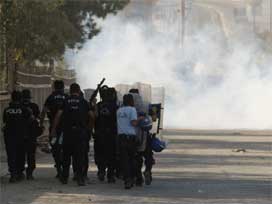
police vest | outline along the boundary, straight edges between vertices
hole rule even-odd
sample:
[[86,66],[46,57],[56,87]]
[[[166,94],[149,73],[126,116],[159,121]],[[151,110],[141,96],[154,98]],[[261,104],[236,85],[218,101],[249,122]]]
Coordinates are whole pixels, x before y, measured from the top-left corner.
[[65,100],[63,108],[63,115],[64,127],[65,129],[74,128],[86,128],[88,123],[88,118],[89,106],[87,101],[81,97],[77,96],[70,96]]
[[99,131],[108,130],[112,131],[116,131],[117,127],[116,117],[117,107],[116,103],[112,102],[99,102],[97,105],[97,109],[96,126],[96,130]]
[[47,111],[47,115],[50,121],[50,123],[52,123],[58,110],[62,108],[64,102],[67,97],[67,95],[62,92],[58,91],[54,92],[48,97],[46,101],[45,106],[48,107],[49,111],[48,113]]
[[12,134],[16,135],[24,135],[21,137],[25,137],[25,136],[29,122],[30,122],[31,112],[22,105],[17,103],[11,103],[8,108],[5,109],[4,113],[5,133],[7,134],[11,134],[10,136],[12,136]]

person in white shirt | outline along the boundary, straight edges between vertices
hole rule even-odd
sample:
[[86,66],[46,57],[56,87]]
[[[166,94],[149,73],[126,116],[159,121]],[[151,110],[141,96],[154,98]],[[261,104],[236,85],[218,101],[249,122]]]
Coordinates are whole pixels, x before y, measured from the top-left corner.
[[124,177],[124,181],[125,189],[129,189],[133,186],[134,182],[136,167],[135,168],[136,163],[135,159],[137,143],[136,136],[136,132],[135,127],[137,126],[138,122],[141,118],[137,118],[137,112],[134,106],[133,96],[129,94],[123,96],[123,106],[118,109],[117,114],[117,122],[119,142],[120,155],[121,159],[121,164],[122,172]]

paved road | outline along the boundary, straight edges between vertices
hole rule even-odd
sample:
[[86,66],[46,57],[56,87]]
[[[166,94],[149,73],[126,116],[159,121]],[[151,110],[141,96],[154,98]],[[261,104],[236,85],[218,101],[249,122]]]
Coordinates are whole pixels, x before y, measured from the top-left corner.
[[[168,149],[162,153],[156,155],[157,163],[154,169],[154,181],[152,186],[137,187],[131,190],[124,190],[121,182],[110,185],[98,182],[95,177],[95,169],[92,160],[89,175],[92,181],[87,187],[79,187],[72,181],[66,186],[62,185],[53,177],[55,173],[50,155],[44,154],[40,155],[38,161],[38,167],[36,171],[36,180],[31,182],[26,181],[16,184],[8,184],[8,176],[1,177],[1,204],[11,204],[15,203],[20,204],[32,203],[39,204],[53,204],[72,203],[83,204],[114,203],[118,204],[123,203],[157,203],[161,204],[165,203],[169,204],[174,203],[178,204],[189,203],[229,203],[248,203],[252,204],[271,203],[272,199],[272,136],[262,136],[229,135],[225,134],[221,136],[216,134],[210,134],[206,132],[202,134],[198,132],[197,135],[175,132],[166,132],[165,139],[169,141]],[[234,152],[240,148],[245,149],[247,152]]]

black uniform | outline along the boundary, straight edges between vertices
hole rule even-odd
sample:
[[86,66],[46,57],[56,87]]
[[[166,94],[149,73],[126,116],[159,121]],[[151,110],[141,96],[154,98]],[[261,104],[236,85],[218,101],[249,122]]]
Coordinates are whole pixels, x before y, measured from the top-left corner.
[[5,125],[4,130],[4,138],[6,149],[8,161],[9,172],[13,178],[22,175],[24,168],[25,163],[24,156],[24,141],[27,136],[28,127],[31,119],[31,112],[20,103],[18,102],[11,102],[8,107],[4,110],[3,121]]
[[64,103],[62,108],[63,112],[62,116],[63,118],[63,169],[62,180],[66,183],[69,176],[69,172],[71,161],[73,158],[74,169],[77,175],[77,180],[83,182],[86,165],[86,160],[85,155],[88,150],[88,146],[87,146],[89,138],[88,131],[89,113],[90,109],[88,102],[80,96],[72,95],[67,98]]
[[[89,155],[90,147],[91,133],[92,135],[91,131],[88,131],[88,141],[87,139],[86,144],[87,150],[85,151],[84,158],[84,174],[83,172],[84,177],[86,180],[87,181],[89,180],[88,176],[89,162]],[[76,169],[75,161],[73,159],[72,164],[74,175],[73,180],[77,180],[77,176]],[[94,107],[91,107],[90,105],[90,110],[94,112]],[[83,98],[81,99],[84,99],[83,93],[81,91],[81,95],[79,95]]]
[[37,137],[41,135],[42,134],[42,130],[39,125],[38,119],[40,114],[40,110],[37,104],[33,103],[28,100],[24,100],[23,103],[24,106],[29,109],[32,113],[32,119],[29,125],[27,136],[25,139],[24,143],[25,145],[25,155],[27,162],[27,170],[26,168],[27,178],[33,177],[32,176],[32,174],[34,170],[36,167],[36,162],[35,158],[37,142]]
[[[44,106],[50,111],[46,113],[49,119],[50,124],[49,131],[51,134],[51,130],[53,122],[57,112],[63,105],[64,101],[67,97],[67,95],[62,91],[54,91],[47,99]],[[57,176],[61,175],[62,167],[62,149],[61,140],[60,142],[62,131],[62,126],[60,122],[60,126],[59,124],[56,131],[57,135],[57,141],[52,146],[52,151],[53,157],[55,161],[55,166],[57,170],[58,175]],[[50,140],[52,139],[50,138],[49,138]]]
[[116,113],[118,108],[115,101],[109,102],[102,102],[97,103],[97,114],[95,126],[95,137],[94,144],[95,158],[95,162],[98,168],[98,176],[100,180],[104,180],[104,178],[107,168],[107,177],[109,182],[114,182],[115,158],[116,160],[116,144],[117,128]]

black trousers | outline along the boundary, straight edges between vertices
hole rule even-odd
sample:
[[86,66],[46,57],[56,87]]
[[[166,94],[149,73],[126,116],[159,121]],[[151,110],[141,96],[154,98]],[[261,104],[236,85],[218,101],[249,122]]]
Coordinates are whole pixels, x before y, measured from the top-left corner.
[[94,152],[95,162],[99,171],[102,172],[106,172],[106,168],[107,170],[107,177],[110,178],[114,176],[116,156],[116,135],[112,133],[110,135],[109,132],[106,136],[106,134],[98,134],[95,136],[94,145]]
[[[57,171],[57,172],[59,176],[62,172],[63,166],[62,168],[63,153],[63,149],[62,144],[59,144],[60,137],[62,133],[62,131],[59,127],[57,130],[57,140],[55,144],[51,146],[52,148],[52,155],[54,159],[55,163],[55,167]],[[51,132],[51,127],[50,125],[49,131]],[[52,138],[49,138],[50,142]]]
[[86,171],[86,153],[88,150],[87,146],[87,142],[88,138],[87,133],[85,130],[67,130],[69,131],[64,131],[63,144],[63,170],[62,175],[64,179],[68,179],[69,175],[70,165],[73,160],[74,170],[76,172],[77,178],[83,178]]
[[145,165],[145,171],[151,173],[153,164],[154,162],[152,149],[151,148],[147,148],[144,152],[137,152],[136,155],[136,179],[140,181],[144,180],[143,179],[142,172],[143,162]]
[[129,181],[133,181],[135,177],[136,171],[136,162],[135,158],[136,154],[136,136],[134,135],[118,135],[119,139],[119,147],[121,163],[121,167],[124,179],[125,182]]
[[58,175],[59,174],[61,174],[62,170],[62,157],[63,157],[62,153],[63,149],[62,150],[62,145],[59,144],[57,139],[56,145],[55,143],[52,147],[52,155],[54,159],[55,162],[55,166],[57,170]]
[[12,177],[13,176],[23,173],[23,172],[25,168],[24,149],[24,141],[19,137],[23,137],[21,135],[17,137],[13,137],[15,136],[9,134],[5,134],[4,136],[4,140],[6,149],[8,165],[8,169]]
[[[83,175],[85,178],[88,177],[89,161],[89,154],[90,146],[89,142],[90,144],[90,138],[91,140],[90,134],[87,142],[86,145],[87,150],[85,152],[83,156],[84,158],[84,159]],[[77,176],[76,169],[76,164],[74,158],[72,161],[72,166],[74,175]]]
[[142,180],[142,172],[143,162],[145,165],[145,171],[151,172],[154,162],[153,152],[152,149],[151,145],[152,139],[151,134],[148,134],[147,137],[146,146],[145,151],[141,152],[137,152],[136,155],[136,177],[138,180]]
[[34,170],[36,167],[36,148],[37,144],[36,139],[28,139],[30,140],[25,140],[25,158],[27,165],[26,173],[28,174],[32,174]]

